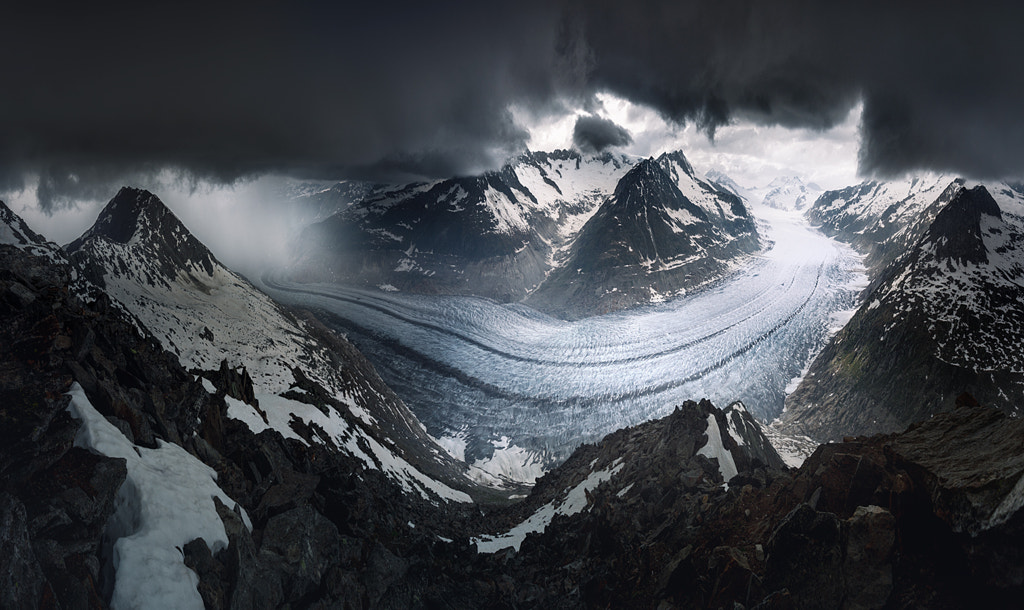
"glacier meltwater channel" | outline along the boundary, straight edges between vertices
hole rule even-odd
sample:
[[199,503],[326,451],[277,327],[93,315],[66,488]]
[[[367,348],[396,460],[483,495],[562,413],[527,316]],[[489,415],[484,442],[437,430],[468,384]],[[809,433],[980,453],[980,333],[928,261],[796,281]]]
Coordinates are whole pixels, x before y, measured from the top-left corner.
[[[358,289],[331,284],[296,284],[265,276],[264,288],[280,301],[327,311],[327,322],[344,332],[436,437],[445,437],[467,461],[497,459],[495,449],[521,448],[554,462],[565,458],[580,442],[591,442],[619,428],[663,416],[685,400],[708,398],[720,407],[739,399],[759,418],[769,421],[781,412],[787,386],[798,377],[837,326],[842,311],[851,309],[865,281],[859,257],[848,247],[822,235],[797,214],[758,206],[754,210],[763,236],[773,243],[733,276],[709,290],[657,304],[571,322],[559,320],[519,305],[498,303],[474,297],[428,296]],[[503,474],[522,478],[521,463]]]

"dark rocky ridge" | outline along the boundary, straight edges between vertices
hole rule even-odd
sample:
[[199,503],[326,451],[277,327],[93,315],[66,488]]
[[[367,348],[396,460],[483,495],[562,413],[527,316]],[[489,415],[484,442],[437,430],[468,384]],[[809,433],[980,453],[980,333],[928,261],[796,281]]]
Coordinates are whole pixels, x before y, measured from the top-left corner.
[[[902,193],[903,199],[885,201],[882,210],[863,210],[864,205],[886,196],[886,184],[876,181],[871,181],[843,189],[828,191],[821,195],[807,212],[806,217],[828,235],[849,243],[865,255],[865,263],[874,288],[879,282],[881,273],[914,246],[938,214],[962,188],[965,183],[963,179],[945,179],[938,177],[933,185],[920,178],[912,181],[909,193]],[[925,193],[935,193],[935,199],[923,200]]]
[[[88,231],[65,247],[71,258],[81,263],[80,251],[88,247],[89,243],[106,239],[123,245],[133,239],[145,248],[149,258],[161,272],[145,277],[150,286],[159,283],[169,286],[178,273],[187,273],[193,269],[212,274],[215,266],[222,266],[204,245],[188,231],[176,216],[153,194],[145,190],[128,187],[122,187],[115,197],[104,207],[96,221]],[[103,277],[93,265],[80,265],[88,272],[88,278],[99,286],[103,286]]]
[[532,197],[511,169],[475,177],[455,178],[430,185],[415,184],[374,193],[347,209],[307,228],[299,241],[299,262],[294,266],[299,276],[336,281],[355,281],[373,286],[386,283],[403,290],[425,293],[469,294],[474,292],[506,301],[518,300],[543,279],[544,262],[551,251],[537,231],[549,232],[542,218],[534,218],[529,227],[516,226],[507,231],[499,230],[498,220],[485,205],[489,189],[515,202],[520,198]]

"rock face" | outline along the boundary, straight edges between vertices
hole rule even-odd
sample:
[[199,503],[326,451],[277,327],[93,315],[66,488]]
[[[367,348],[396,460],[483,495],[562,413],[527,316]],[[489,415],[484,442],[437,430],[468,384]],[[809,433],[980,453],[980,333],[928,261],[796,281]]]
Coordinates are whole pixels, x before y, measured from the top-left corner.
[[738,196],[697,178],[682,153],[671,153],[648,161],[605,154],[586,157],[571,151],[549,153],[528,153],[500,170],[479,176],[377,190],[342,212],[307,229],[297,247],[299,259],[290,272],[295,277],[375,286],[387,290],[487,296],[506,303],[523,300],[554,315],[576,318],[647,302],[696,288],[723,276],[735,261],[761,247],[754,223]]
[[557,251],[565,245],[593,212],[595,200],[609,193],[619,178],[636,162],[632,159],[608,154],[584,157],[568,150],[551,153],[529,153],[499,171],[435,182],[378,189],[353,205],[305,231],[296,246],[299,260],[291,272],[299,277],[385,287],[422,293],[475,294],[506,301],[518,301],[543,281]]
[[801,385],[788,398],[783,428],[819,439],[839,439],[845,434],[893,431],[942,410],[952,408],[957,395],[966,390],[983,402],[1018,414],[1024,401],[1024,356],[1019,348],[1024,338],[1024,228],[1019,216],[1004,213],[983,186],[967,189],[957,181],[936,201],[943,205],[923,231],[913,249],[886,268],[877,286],[868,294],[863,306],[817,357]]
[[822,446],[799,470],[784,472],[756,466],[731,478],[727,491],[717,484],[716,469],[702,469],[685,449],[692,437],[684,431],[698,425],[700,408],[689,404],[665,419],[611,435],[596,446],[581,448],[578,455],[540,481],[534,493],[553,499],[549,486],[564,488],[581,479],[565,474],[614,458],[622,468],[586,494],[586,509],[568,517],[555,517],[543,534],[527,536],[516,556],[503,558],[523,600],[536,605],[646,607],[668,604],[686,607],[777,606],[805,608],[957,607],[983,598],[994,607],[1013,607],[1020,591],[1020,548],[1024,498],[1017,489],[1024,474],[1019,445],[1024,423],[988,407],[961,408],[937,416],[901,434],[858,439]]

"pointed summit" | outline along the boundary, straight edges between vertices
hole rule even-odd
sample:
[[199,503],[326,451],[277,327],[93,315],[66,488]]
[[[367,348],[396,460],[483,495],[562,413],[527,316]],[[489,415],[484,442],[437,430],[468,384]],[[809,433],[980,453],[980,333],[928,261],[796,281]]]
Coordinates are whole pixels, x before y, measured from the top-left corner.
[[570,318],[601,313],[682,294],[700,287],[725,275],[730,261],[756,250],[760,246],[753,225],[748,230],[741,225],[750,219],[736,215],[734,207],[746,213],[739,198],[718,192],[690,175],[692,169],[680,153],[669,160],[670,175],[665,168],[666,157],[645,159],[639,162],[621,178],[611,196],[606,199],[583,227],[569,249],[569,256],[525,302]]
[[101,236],[119,243],[127,243],[143,227],[159,227],[164,223],[167,216],[174,216],[159,199],[147,190],[124,186],[117,194],[103,209],[93,226],[81,237],[70,245],[68,249],[74,249],[76,243],[94,236]]
[[666,208],[691,208],[690,212],[706,221],[706,214],[685,199],[670,177],[656,160],[649,158],[640,162],[623,177],[616,187],[612,199],[611,209],[618,211],[638,211],[653,207]]
[[948,259],[963,263],[988,263],[988,255],[982,233],[982,215],[993,217],[996,221],[1002,219],[1000,208],[984,186],[979,185],[969,189],[961,187],[946,206],[938,213],[922,240],[922,244],[933,244],[936,260]]
[[694,179],[696,175],[694,169],[682,151],[678,150],[665,153],[658,157],[658,162],[667,173],[677,182],[679,181],[678,172],[680,171]]
[[[92,249],[98,257],[113,252],[112,245],[119,245],[118,251],[126,247],[136,250],[137,260],[145,260],[147,269],[145,273],[147,283],[159,282],[168,285],[180,274],[212,276],[215,268],[222,266],[205,246],[193,235],[158,197],[146,190],[123,186],[115,197],[103,208],[94,224],[81,236],[64,248],[73,257],[81,258],[83,250]],[[92,277],[93,281],[102,282],[101,277]]]

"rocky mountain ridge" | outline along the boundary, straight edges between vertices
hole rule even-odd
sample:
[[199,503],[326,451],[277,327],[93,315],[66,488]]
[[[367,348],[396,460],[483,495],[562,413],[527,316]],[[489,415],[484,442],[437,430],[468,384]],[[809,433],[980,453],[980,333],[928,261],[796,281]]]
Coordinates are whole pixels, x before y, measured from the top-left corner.
[[321,442],[337,450],[359,457],[370,467],[380,467],[405,486],[433,499],[439,493],[447,499],[470,500],[465,491],[479,487],[465,476],[466,466],[451,459],[426,433],[418,420],[380,379],[369,363],[346,340],[324,327],[311,314],[288,312],[240,276],[225,268],[153,193],[126,187],[104,208],[93,227],[67,247],[71,261],[99,284],[112,299],[127,311],[190,371],[204,377],[245,368],[250,387],[245,400],[229,401],[229,416],[246,423],[255,434],[269,427],[291,438],[300,438],[293,421],[322,428]]
[[[756,229],[743,204],[735,195],[697,178],[682,153],[664,154],[657,160],[684,198],[703,211],[703,220],[713,224],[716,230],[689,232],[688,223],[675,223],[675,231],[660,235],[660,247],[668,251],[681,248],[676,241],[694,240],[724,260],[708,262],[705,275],[681,276],[670,286],[660,287],[658,277],[649,278],[629,269],[617,283],[646,285],[595,306],[593,297],[579,305],[562,298],[580,240],[607,249],[606,259],[620,244],[605,241],[592,219],[613,196],[619,184],[642,159],[606,154],[586,156],[572,150],[547,153],[526,153],[500,170],[482,175],[378,190],[341,212],[306,229],[298,245],[298,259],[288,273],[294,278],[347,283],[423,293],[472,294],[511,303],[526,298],[556,314],[577,317],[664,298],[663,290],[694,289],[722,276],[734,261],[760,248]],[[651,207],[681,208],[674,195],[654,184],[648,189]],[[652,198],[663,195],[671,197],[663,202]],[[732,248],[720,247],[727,240]]]
[[882,270],[860,309],[815,360],[800,386],[788,398],[783,427],[819,439],[836,439],[848,434],[892,431],[951,407],[957,395],[966,390],[985,403],[1018,415],[1024,400],[1024,368],[1020,348],[1024,333],[1024,226],[1013,213],[1004,214],[985,186],[966,187],[964,181],[953,181],[918,220],[886,235],[878,253],[911,235],[919,236],[913,247]]
[[731,268],[730,262],[757,250],[760,244],[752,220],[737,197],[721,191],[703,191],[685,196],[678,185],[693,184],[693,170],[681,154],[638,162],[618,183],[612,196],[605,200],[583,227],[569,249],[567,259],[524,301],[536,308],[570,318],[616,310],[647,301],[660,300],[694,290],[726,275]]

